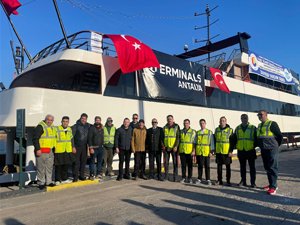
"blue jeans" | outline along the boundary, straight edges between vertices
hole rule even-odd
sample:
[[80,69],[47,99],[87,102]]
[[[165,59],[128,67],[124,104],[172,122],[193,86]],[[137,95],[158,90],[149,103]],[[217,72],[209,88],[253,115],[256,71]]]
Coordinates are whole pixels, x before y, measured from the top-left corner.
[[266,170],[270,188],[277,188],[278,169],[278,159],[279,151],[277,147],[276,149],[270,150],[265,149],[261,149],[261,155],[262,157],[265,170]]
[[[100,174],[102,168],[103,154],[103,147],[98,147],[100,148],[94,148],[94,154],[91,154],[90,162],[89,166],[90,174],[91,176],[95,175],[95,166],[98,166],[96,167],[97,169],[97,174]],[[95,162],[97,159],[97,163]]]

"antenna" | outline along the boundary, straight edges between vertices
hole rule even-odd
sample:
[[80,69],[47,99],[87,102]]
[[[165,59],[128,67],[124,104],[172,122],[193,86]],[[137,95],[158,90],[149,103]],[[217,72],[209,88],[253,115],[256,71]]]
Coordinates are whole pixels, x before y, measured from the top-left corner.
[[[214,24],[220,20],[218,19],[217,18],[214,22],[210,23],[210,18],[211,12],[217,8],[218,8],[218,5],[213,8],[210,11],[209,6],[207,3],[205,13],[199,13],[195,12],[194,16],[199,16],[206,15],[207,19],[207,25],[199,27],[197,26],[194,27],[195,30],[207,28],[207,39],[203,40],[201,40],[195,39],[194,42],[197,43],[202,42],[206,42],[206,45],[210,45],[211,44],[211,40],[220,35],[218,34],[212,37],[210,37],[210,26]],[[210,61],[210,51],[208,51],[208,61]]]

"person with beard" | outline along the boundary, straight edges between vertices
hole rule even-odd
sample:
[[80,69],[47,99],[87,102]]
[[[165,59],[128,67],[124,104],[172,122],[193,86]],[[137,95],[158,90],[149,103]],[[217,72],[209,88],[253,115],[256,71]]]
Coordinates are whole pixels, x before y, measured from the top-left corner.
[[79,177],[80,180],[84,180],[86,179],[85,174],[85,168],[87,160],[87,151],[88,137],[88,133],[90,125],[87,121],[88,116],[86,113],[82,113],[79,120],[77,120],[76,124],[72,126],[72,131],[74,139],[75,148],[76,150],[75,157],[74,161],[72,165],[73,175],[73,182],[77,182]]
[[231,187],[231,181],[230,183],[231,175],[232,151],[232,147],[231,149],[230,144],[232,138],[233,130],[227,123],[227,120],[223,115],[220,119],[220,125],[215,130],[214,136],[215,140],[215,144],[217,169],[217,180],[216,184],[223,185],[222,176],[222,168],[225,163],[226,167],[226,177],[227,185]]
[[[94,180],[95,178],[95,164],[96,166],[96,170],[97,178],[101,179],[103,178],[101,172],[102,169],[103,153],[104,135],[103,126],[101,123],[101,118],[100,116],[96,116],[94,120],[94,125],[89,128],[88,137],[88,142],[90,157],[90,162],[89,166],[90,174],[90,180]],[[97,163],[95,161],[96,159]]]

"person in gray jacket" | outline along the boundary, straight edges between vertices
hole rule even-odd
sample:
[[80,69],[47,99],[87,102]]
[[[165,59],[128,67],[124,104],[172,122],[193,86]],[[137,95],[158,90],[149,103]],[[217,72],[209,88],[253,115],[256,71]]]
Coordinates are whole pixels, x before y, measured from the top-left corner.
[[[118,153],[119,157],[119,174],[117,178],[118,181],[120,181],[124,178],[125,179],[130,179],[129,169],[129,165],[131,156],[131,145],[132,133],[132,129],[130,126],[130,121],[128,118],[124,118],[123,125],[119,128],[117,130],[115,138],[115,143],[116,153]],[[125,173],[123,177],[123,169],[124,159],[125,161]]]

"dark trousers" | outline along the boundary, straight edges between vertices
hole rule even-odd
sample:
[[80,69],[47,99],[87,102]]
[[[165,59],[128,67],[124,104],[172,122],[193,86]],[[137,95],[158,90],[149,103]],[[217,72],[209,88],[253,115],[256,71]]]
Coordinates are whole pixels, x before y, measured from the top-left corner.
[[146,152],[135,152],[134,155],[134,175],[132,175],[136,177],[140,175],[141,176],[145,175],[145,164],[146,156]]
[[[219,163],[217,165],[217,178],[220,183],[222,180],[222,170],[223,164]],[[231,175],[231,164],[226,164],[226,180],[229,184],[230,183]]]
[[68,169],[69,165],[65,164],[63,165],[56,165],[55,168],[55,181],[64,181],[68,179]]
[[174,152],[171,148],[169,151],[169,149],[166,151],[164,151],[164,157],[165,163],[164,161],[165,173],[165,178],[168,178],[169,172],[169,165],[170,155],[172,155],[173,167],[173,174],[174,172],[173,176],[176,177],[178,174],[178,169],[177,156],[177,152]]
[[270,188],[277,188],[278,169],[278,148],[273,150],[261,149],[261,155],[262,157],[265,170],[266,170]]
[[246,168],[247,160],[250,170],[250,181],[251,185],[255,185],[256,176],[256,172],[255,165],[256,153],[254,149],[254,152],[250,151],[238,151],[238,157],[240,164],[240,169],[241,181],[244,183],[246,183]]
[[91,154],[90,157],[90,161],[89,166],[90,176],[94,176],[95,174],[95,166],[96,168],[96,174],[99,175],[101,171],[102,167],[103,155],[103,147],[98,147],[100,148],[94,148],[94,154]]
[[190,154],[180,153],[181,166],[182,172],[182,178],[186,178],[186,167],[188,167],[188,179],[191,179],[192,177],[193,163],[192,159],[192,155]]
[[202,180],[203,170],[203,166],[205,169],[205,174],[206,180],[210,180],[210,157],[208,156],[201,156],[203,155],[199,156],[198,155],[196,156],[198,167],[198,179]]
[[129,150],[119,149],[119,177],[122,178],[124,173],[123,174],[123,169],[124,161],[125,159],[125,175],[128,176],[129,176],[129,169],[131,153],[131,150]]
[[159,150],[159,152],[150,151],[152,152],[149,152],[149,169],[150,177],[154,177],[154,163],[156,159],[157,171],[158,178],[161,178],[161,158],[162,154]]
[[104,147],[103,156],[102,172],[106,173],[108,174],[112,172],[113,168],[112,169],[113,155],[113,148]]
[[76,147],[76,152],[75,157],[76,159],[74,163],[73,161],[72,167],[73,177],[74,179],[78,179],[78,172],[79,174],[79,175],[82,179],[85,175],[85,168],[87,160],[87,146],[82,146],[80,147]]

